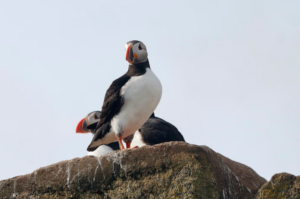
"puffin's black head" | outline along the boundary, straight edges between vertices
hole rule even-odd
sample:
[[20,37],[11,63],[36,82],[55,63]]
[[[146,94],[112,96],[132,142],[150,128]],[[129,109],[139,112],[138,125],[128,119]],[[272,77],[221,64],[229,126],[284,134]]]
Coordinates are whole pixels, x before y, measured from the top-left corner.
[[148,55],[146,47],[141,41],[134,40],[127,42],[125,45],[126,55],[125,59],[131,64],[136,64],[144,62],[146,62],[148,58]]
[[100,111],[94,111],[90,113],[78,123],[76,130],[76,133],[90,133],[88,132],[94,133],[94,130],[97,124],[100,119]]

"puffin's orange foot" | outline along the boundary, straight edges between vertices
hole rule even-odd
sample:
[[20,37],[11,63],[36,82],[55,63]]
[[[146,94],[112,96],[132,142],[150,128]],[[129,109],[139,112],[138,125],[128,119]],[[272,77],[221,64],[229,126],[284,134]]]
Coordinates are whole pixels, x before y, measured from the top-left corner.
[[130,147],[130,142],[128,143],[126,143],[126,148],[129,149]]
[[130,149],[136,148],[140,148],[137,146],[135,146],[131,148]]
[[120,150],[124,150],[125,148],[122,141],[122,136],[118,137],[117,137],[119,145]]

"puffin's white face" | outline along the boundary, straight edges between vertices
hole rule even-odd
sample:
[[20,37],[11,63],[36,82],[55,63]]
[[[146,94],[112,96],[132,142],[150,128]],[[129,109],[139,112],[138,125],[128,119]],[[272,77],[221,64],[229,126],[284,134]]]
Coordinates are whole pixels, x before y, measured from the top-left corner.
[[125,44],[126,56],[126,60],[131,64],[136,64],[144,62],[146,62],[148,58],[148,55],[146,47],[142,42],[135,40],[131,41],[130,41]]
[[95,111],[91,113],[86,116],[86,120],[87,126],[91,124],[93,124],[99,121],[100,119],[100,113],[102,112],[98,111]]

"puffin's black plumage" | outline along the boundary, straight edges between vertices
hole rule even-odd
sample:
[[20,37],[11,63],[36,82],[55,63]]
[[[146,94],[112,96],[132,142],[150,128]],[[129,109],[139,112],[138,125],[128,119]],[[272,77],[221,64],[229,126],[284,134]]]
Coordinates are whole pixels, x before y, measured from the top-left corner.
[[160,118],[156,117],[155,118],[154,112],[149,119],[146,122],[139,130],[141,134],[142,140],[146,145],[153,145],[165,142],[176,141],[185,141],[184,137],[182,135],[175,126],[168,122]]
[[[150,65],[148,59],[147,61],[142,63],[131,65],[129,65],[128,71],[122,76],[112,82],[105,95],[104,101],[101,112],[100,116],[100,120],[95,128],[95,134],[92,140],[92,142],[102,138],[108,133],[111,127],[111,121],[115,115],[117,115],[120,111],[124,103],[123,97],[121,96],[120,92],[123,86],[129,81],[131,77],[135,76],[139,76],[145,74],[146,72],[146,68],[150,68]],[[96,149],[98,147],[93,147],[89,146],[87,151],[92,151]],[[89,128],[93,129],[94,125],[93,127],[90,126]]]
[[114,150],[120,150],[118,142],[113,142],[111,143],[106,145],[110,147]]

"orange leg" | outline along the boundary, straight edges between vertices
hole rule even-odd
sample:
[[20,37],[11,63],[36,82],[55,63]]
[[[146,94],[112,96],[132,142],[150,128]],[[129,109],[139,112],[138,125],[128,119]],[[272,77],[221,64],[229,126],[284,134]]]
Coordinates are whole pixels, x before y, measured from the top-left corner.
[[130,142],[126,143],[126,148],[129,149],[130,147]]
[[118,142],[119,144],[120,150],[124,150],[125,149],[123,144],[122,141],[122,137],[120,136],[121,137],[116,137],[118,138]]

